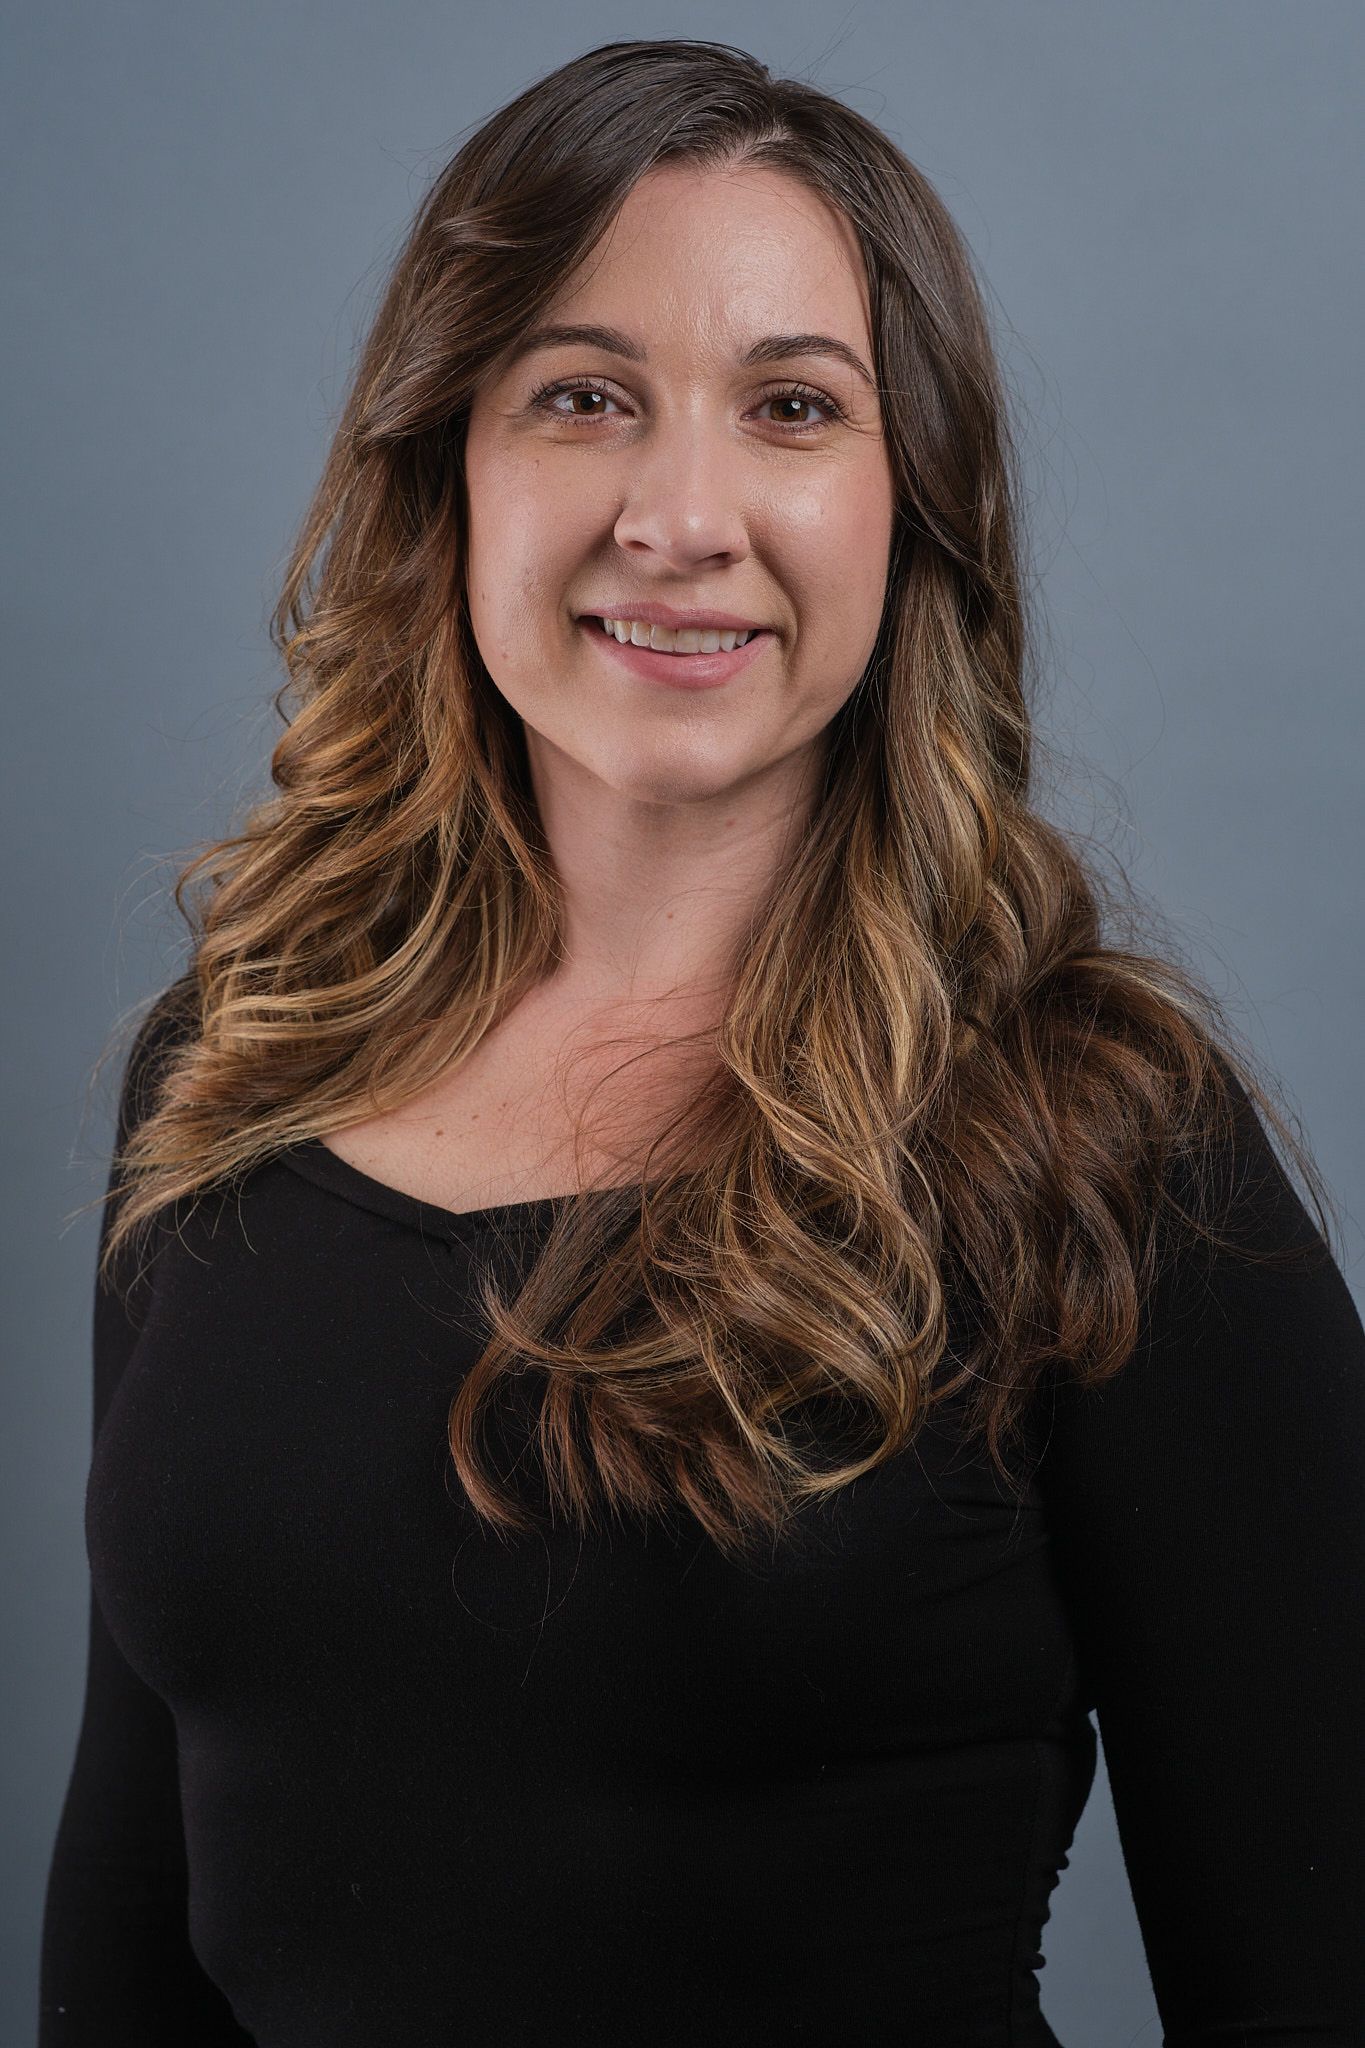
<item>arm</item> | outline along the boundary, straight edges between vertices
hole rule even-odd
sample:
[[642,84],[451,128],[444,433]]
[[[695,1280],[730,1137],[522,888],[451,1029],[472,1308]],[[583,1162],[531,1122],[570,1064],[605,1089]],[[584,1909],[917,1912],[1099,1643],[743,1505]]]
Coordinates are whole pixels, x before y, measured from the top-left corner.
[[[252,2038],[236,2024],[226,2000],[199,1966],[188,1941],[186,1860],[179,1799],[175,1725],[167,1704],[134,1674],[113,1642],[92,1593],[90,1604],[88,1666],[82,1725],[49,1870],[42,1932],[39,2048],[250,2048]],[[94,1310],[94,1432],[96,1437],[145,1315],[147,1303],[135,1292],[126,1302],[97,1283]],[[143,1107],[159,1047],[168,1041],[172,1025],[164,997],[144,1021],[127,1063],[117,1128],[120,1147]],[[100,1247],[108,1234],[108,1208],[101,1220]]]
[[1365,1329],[1344,1281],[1239,1087],[1238,1130],[1217,1214],[1253,1249],[1296,1244],[1305,1252],[1292,1269],[1262,1267],[1206,1245],[1181,1254],[1154,1286],[1135,1355],[1107,1387],[1059,1386],[1039,1472],[1088,1690],[1097,1711],[1119,1833],[1168,2048],[1359,2048],[1365,2036]]

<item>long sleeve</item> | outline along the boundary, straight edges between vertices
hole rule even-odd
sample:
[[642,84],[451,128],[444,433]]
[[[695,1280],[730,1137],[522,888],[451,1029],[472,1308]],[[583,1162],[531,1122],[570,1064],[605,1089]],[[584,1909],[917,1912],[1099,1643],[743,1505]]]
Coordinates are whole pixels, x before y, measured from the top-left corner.
[[1096,1708],[1122,1848],[1168,2048],[1361,2048],[1365,2034],[1365,1330],[1343,1278],[1271,1148],[1263,1125],[1236,1084],[1237,1135],[1221,1153],[1213,1215],[1252,1251],[1294,1245],[1302,1256],[1279,1270],[1203,1244],[1168,1265],[1153,1288],[1137,1350],[1117,1378],[1100,1388],[1058,1385],[1040,1475],[1091,1704]]
[[[187,1932],[187,1874],[178,1785],[175,1725],[166,1703],[134,1674],[111,1638],[92,1591],[86,1690],[76,1755],[58,1827],[47,1884],[41,1950],[39,2048],[236,2048],[252,2042],[194,1956]],[[147,1311],[141,1283],[124,1297],[96,1281],[93,1319],[94,1435],[98,1433]],[[167,992],[145,1019],[130,1054],[123,1081],[118,1127],[119,1146],[144,1106],[157,1052],[169,1039],[175,1014]],[[99,1235],[102,1249],[111,1219],[106,1205]]]

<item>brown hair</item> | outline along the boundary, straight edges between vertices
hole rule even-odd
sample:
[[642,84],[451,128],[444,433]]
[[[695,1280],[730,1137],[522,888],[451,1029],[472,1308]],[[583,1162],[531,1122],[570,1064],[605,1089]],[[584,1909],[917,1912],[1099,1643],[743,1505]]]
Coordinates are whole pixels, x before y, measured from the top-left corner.
[[[775,166],[843,211],[866,262],[877,373],[897,507],[881,629],[863,678],[833,723],[824,782],[808,829],[755,913],[707,1049],[715,1070],[648,1153],[701,1168],[567,1203],[515,1300],[482,1281],[490,1338],[450,1409],[450,1451],[471,1503],[495,1523],[527,1527],[525,1505],[491,1472],[478,1438],[485,1402],[531,1374],[535,1434],[553,1505],[588,1523],[597,1503],[643,1511],[682,1501],[726,1551],[907,1447],[930,1408],[963,1387],[1000,1471],[1029,1396],[1049,1367],[1094,1382],[1131,1355],[1166,1213],[1186,1214],[1172,1190],[1202,1187],[1239,1095],[1253,1099],[1300,1161],[1325,1230],[1317,1171],[1251,1074],[1214,999],[1186,970],[1100,934],[1120,905],[1067,837],[1031,808],[1032,738],[1024,688],[1032,644],[1021,571],[1018,474],[982,295],[965,244],[931,185],[882,131],[834,98],[722,43],[664,40],[605,44],[530,86],[467,139],[426,196],[375,317],[271,624],[286,670],[271,797],[181,871],[173,895],[194,936],[183,1031],[116,1166],[121,1196],[101,1268],[165,1204],[242,1174],[280,1149],[405,1100],[470,1051],[558,958],[559,891],[532,801],[521,725],[492,683],[468,627],[462,584],[464,430],[475,388],[603,235],[637,179],[662,163]],[[828,1463],[799,1425],[821,1411],[864,1419],[859,1447]],[[948,1308],[970,1301],[970,1344],[948,1346]]]

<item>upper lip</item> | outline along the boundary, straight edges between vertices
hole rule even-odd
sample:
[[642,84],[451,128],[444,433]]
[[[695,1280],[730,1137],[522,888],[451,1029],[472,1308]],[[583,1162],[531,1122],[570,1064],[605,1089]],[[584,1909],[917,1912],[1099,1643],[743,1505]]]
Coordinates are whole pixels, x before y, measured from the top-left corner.
[[587,610],[580,616],[640,621],[675,629],[695,628],[743,631],[767,630],[757,622],[723,611],[707,609],[680,609],[658,602],[631,600],[599,604]]

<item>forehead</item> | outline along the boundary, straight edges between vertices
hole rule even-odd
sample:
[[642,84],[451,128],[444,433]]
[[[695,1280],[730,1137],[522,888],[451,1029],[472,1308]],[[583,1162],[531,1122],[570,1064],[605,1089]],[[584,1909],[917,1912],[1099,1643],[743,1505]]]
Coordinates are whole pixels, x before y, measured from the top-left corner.
[[854,228],[837,209],[789,174],[762,165],[711,171],[688,165],[668,165],[650,172],[635,185],[597,245],[544,310],[537,327],[595,321],[647,337],[651,355],[672,343],[733,355],[757,335],[820,331],[843,342],[865,362],[870,356],[871,335],[865,271]]

